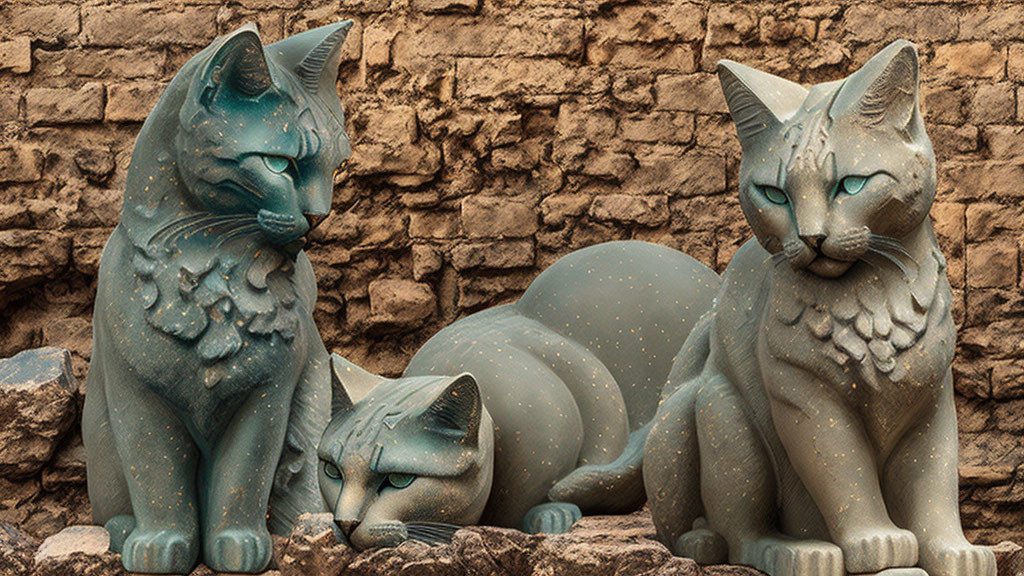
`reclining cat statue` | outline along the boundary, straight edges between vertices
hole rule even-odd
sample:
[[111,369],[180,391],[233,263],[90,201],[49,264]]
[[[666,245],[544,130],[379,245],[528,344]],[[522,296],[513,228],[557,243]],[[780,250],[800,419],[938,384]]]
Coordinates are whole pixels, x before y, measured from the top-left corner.
[[352,22],[348,21],[305,32],[264,48],[254,27],[246,26],[219,39],[183,65],[142,127],[128,172],[121,219],[102,253],[94,315],[94,341],[83,420],[89,493],[95,522],[107,526],[129,572],[188,573],[200,558],[212,569],[227,572],[261,572],[272,553],[269,528],[287,535],[297,514],[325,509],[317,485],[315,447],[329,419],[329,358],[311,317],[317,290],[312,268],[302,249],[306,233],[330,211],[334,170],[351,154],[336,86],[341,46]]
[[331,359],[334,387],[331,421],[319,446],[319,482],[326,502],[348,542],[357,549],[396,545],[408,539],[434,543],[447,541],[458,526],[481,523],[544,532],[565,532],[583,513],[617,513],[638,509],[645,501],[640,467],[644,440],[674,356],[699,318],[710,308],[720,280],[713,271],[681,252],[640,241],[610,242],[577,251],[558,260],[534,280],[518,302],[475,313],[441,330],[415,354],[401,379],[389,380],[366,372],[334,354]]
[[805,87],[733,62],[720,62],[718,74],[743,149],[739,182],[742,211],[757,237],[743,245],[726,269],[714,309],[700,321],[677,358],[646,445],[644,478],[659,539],[678,554],[706,563],[728,561],[749,565],[775,576],[870,574],[893,576],[995,576],[993,552],[968,543],[961,530],[958,507],[957,429],[951,370],[955,340],[950,287],[928,214],[936,192],[935,159],[918,107],[918,57],[912,44],[897,40],[844,80]]

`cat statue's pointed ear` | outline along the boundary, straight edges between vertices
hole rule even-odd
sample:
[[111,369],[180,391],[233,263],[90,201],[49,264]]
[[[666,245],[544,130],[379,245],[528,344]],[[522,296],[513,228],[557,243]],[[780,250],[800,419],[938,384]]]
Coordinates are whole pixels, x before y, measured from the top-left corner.
[[293,71],[307,90],[314,93],[335,93],[342,46],[353,23],[352,19],[340,22],[310,30],[270,45],[267,49],[278,61]]
[[331,354],[330,363],[332,390],[331,412],[333,416],[348,411],[356,403],[366,396],[379,384],[387,380],[386,379],[366,371],[337,354]]
[[808,93],[807,89],[793,82],[729,60],[718,61],[718,73],[722,89],[737,131],[742,148],[748,148],[755,143],[759,134],[770,128],[776,128],[800,108]]
[[473,446],[477,445],[483,408],[479,387],[474,377],[468,373],[463,373],[455,378],[434,400],[421,417],[426,428],[434,432],[463,441],[467,445]]
[[918,113],[918,77],[919,67],[917,51],[913,44],[905,40],[896,40],[870,59],[863,67],[848,78],[838,93],[829,114],[834,118],[844,114],[856,114],[859,121],[870,127],[889,127],[904,131]]
[[256,98],[268,90],[273,84],[272,79],[264,53],[264,49],[255,25],[249,23],[224,37],[211,59],[207,62],[201,77],[204,103],[208,103],[212,94],[224,89],[230,89],[233,94],[248,98]]

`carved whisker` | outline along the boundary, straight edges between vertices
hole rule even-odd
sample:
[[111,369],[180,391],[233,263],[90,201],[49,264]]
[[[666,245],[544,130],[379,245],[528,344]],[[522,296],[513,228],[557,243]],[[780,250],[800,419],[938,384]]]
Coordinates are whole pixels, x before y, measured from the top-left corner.
[[915,265],[919,264],[916,260],[902,244],[896,239],[881,235],[871,234],[869,237],[869,247],[874,248],[885,248],[898,253],[912,261]]
[[260,232],[259,224],[247,224],[237,228],[221,237],[217,245],[218,248],[226,243],[243,237],[256,234]]
[[893,264],[899,269],[906,280],[909,280],[909,271],[905,265],[896,257],[884,251],[869,247],[869,254],[881,256]]
[[183,238],[189,237],[199,232],[206,230],[219,235],[225,233],[224,229],[226,226],[228,231],[241,224],[246,224],[255,222],[255,218],[247,215],[232,215],[231,217],[219,221],[199,223],[193,224],[178,230],[164,239],[165,243],[171,243]]
[[173,234],[183,228],[201,223],[214,222],[236,217],[234,215],[226,216],[220,216],[205,214],[194,214],[173,220],[160,228],[150,237],[149,244],[151,245],[161,240],[168,235]]
[[417,540],[429,544],[445,544],[450,543],[455,533],[461,526],[443,523],[427,522],[410,522],[405,524],[409,538],[413,540]]

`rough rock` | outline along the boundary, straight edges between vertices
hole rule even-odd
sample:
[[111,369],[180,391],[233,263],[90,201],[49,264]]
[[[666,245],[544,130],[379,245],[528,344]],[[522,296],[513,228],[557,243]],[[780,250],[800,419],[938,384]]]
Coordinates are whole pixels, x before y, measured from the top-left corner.
[[34,556],[38,543],[30,536],[11,523],[0,522],[0,574],[11,575],[27,574],[32,568],[34,563]]
[[70,574],[86,576],[120,576],[126,573],[123,567],[120,555],[109,552],[110,536],[102,526],[71,526],[43,541],[35,554],[35,569],[31,576],[61,576]]
[[0,464],[0,475],[12,478],[24,478],[37,472],[49,462],[60,440],[75,419],[77,383],[72,373],[69,351],[55,348],[42,348],[22,352],[9,359],[0,361]]
[[370,282],[369,291],[371,319],[372,324],[398,327],[411,327],[417,325],[434,313],[436,303],[432,289],[428,284],[399,279],[382,279]]

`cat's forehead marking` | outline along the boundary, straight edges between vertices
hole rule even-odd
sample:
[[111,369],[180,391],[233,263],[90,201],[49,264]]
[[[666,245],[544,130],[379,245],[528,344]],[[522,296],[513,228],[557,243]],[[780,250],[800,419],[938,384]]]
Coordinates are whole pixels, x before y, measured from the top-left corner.
[[820,178],[823,172],[828,181],[835,178],[835,153],[829,134],[832,124],[830,109],[837,90],[826,97],[809,98],[806,103],[790,122],[783,134],[783,138],[790,153],[788,158],[779,158],[780,186],[784,187],[787,180],[791,178],[798,180],[808,177]]

